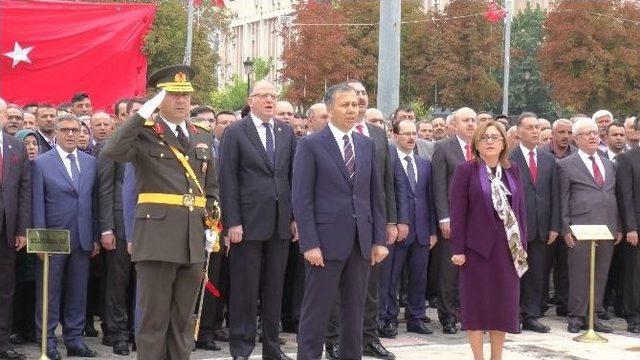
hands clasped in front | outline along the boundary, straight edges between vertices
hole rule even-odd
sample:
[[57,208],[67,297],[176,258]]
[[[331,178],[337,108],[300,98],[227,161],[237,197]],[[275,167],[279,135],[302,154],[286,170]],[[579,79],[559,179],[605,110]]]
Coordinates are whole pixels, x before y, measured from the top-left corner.
[[[306,261],[308,261],[311,265],[315,266],[324,267],[324,261],[321,248],[317,247],[317,248],[310,249],[304,252],[303,255]],[[378,245],[373,245],[371,252],[371,264],[372,266],[384,260],[389,253],[389,252],[386,246]]]

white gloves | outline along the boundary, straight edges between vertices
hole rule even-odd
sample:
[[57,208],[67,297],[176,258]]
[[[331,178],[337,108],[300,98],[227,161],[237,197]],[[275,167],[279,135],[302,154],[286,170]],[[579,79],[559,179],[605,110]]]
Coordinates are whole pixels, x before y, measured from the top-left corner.
[[151,116],[155,110],[162,102],[167,92],[163,89],[159,93],[149,100],[138,110],[138,114],[144,118],[144,119],[149,120]]

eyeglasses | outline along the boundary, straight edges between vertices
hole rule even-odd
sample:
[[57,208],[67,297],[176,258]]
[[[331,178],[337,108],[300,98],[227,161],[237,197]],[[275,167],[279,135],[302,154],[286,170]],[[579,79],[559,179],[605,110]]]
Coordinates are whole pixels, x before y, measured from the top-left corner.
[[479,139],[481,142],[488,143],[489,141],[494,142],[502,142],[503,140],[502,136],[500,135],[484,135],[479,138]]
[[367,91],[365,90],[354,90],[356,94],[356,95],[360,96],[361,95],[365,96],[367,95]]
[[294,113],[290,112],[281,112],[276,114],[279,116],[286,116],[284,115],[292,117],[294,116]]
[[56,130],[61,133],[66,135],[70,133],[73,135],[77,134],[81,131],[80,130],[79,128],[60,128]]
[[22,120],[23,118],[22,116],[18,115],[8,115],[6,116],[7,120]]
[[591,130],[593,131],[587,131],[578,133],[577,135],[583,135],[588,136],[592,135],[596,136],[600,133],[596,130]]
[[369,119],[368,122],[373,123],[379,123],[384,124],[384,119]]
[[400,133],[397,135],[410,136],[416,136],[419,134],[416,132],[402,132],[404,133]]
[[269,97],[270,97],[275,100],[275,98],[276,100],[278,95],[274,93],[255,93],[250,96],[251,97],[256,97],[261,99],[265,99]]

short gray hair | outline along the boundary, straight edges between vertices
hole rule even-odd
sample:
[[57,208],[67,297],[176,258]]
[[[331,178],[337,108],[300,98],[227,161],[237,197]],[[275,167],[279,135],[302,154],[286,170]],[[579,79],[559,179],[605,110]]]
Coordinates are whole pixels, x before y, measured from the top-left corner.
[[329,107],[333,105],[337,93],[352,92],[355,94],[355,90],[346,82],[342,82],[332,86],[326,90],[323,100],[327,107]]
[[564,124],[569,125],[573,127],[573,122],[565,118],[561,118],[556,120],[555,120],[552,125],[552,130],[555,130],[559,125]]
[[607,110],[598,110],[593,114],[592,119],[593,121],[597,121],[598,119],[602,117],[607,116],[613,121],[614,119],[612,113]]
[[593,126],[597,128],[597,124],[596,124],[595,120],[592,119],[587,117],[578,117],[574,123],[573,124],[573,128],[572,130],[574,135],[578,135],[581,133],[580,130],[585,127],[589,126]]
[[67,121],[76,121],[79,125],[81,128],[82,124],[80,120],[76,115],[69,113],[65,113],[56,117],[56,128],[60,122]]

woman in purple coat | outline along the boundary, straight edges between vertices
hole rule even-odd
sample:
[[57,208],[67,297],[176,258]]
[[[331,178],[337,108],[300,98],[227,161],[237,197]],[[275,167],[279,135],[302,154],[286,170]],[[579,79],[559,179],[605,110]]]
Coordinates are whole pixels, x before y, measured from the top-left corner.
[[523,188],[517,166],[510,166],[505,132],[498,123],[491,121],[478,127],[472,139],[472,148],[475,160],[460,164],[455,171],[451,187],[451,241],[453,252],[452,262],[459,266],[460,314],[462,329],[467,331],[471,347],[475,360],[483,360],[483,331],[488,331],[491,344],[491,360],[502,359],[502,350],[506,332],[519,333],[519,291],[520,278],[527,269],[526,256],[526,237]]

